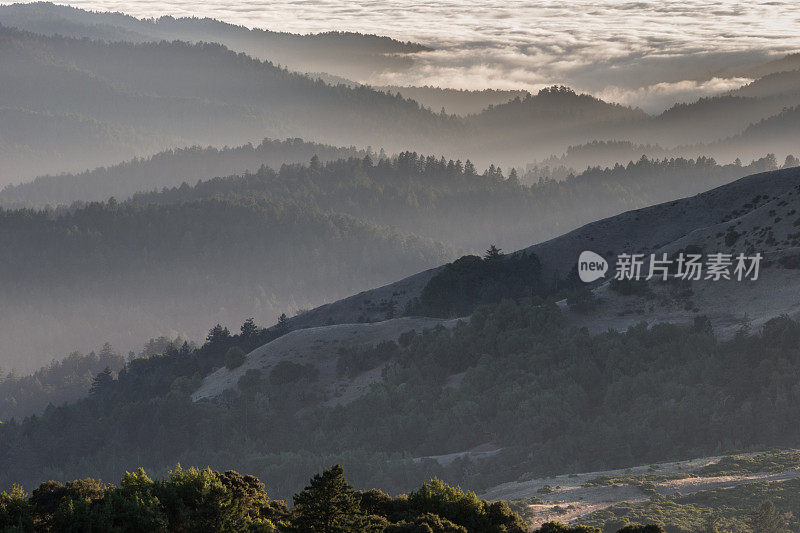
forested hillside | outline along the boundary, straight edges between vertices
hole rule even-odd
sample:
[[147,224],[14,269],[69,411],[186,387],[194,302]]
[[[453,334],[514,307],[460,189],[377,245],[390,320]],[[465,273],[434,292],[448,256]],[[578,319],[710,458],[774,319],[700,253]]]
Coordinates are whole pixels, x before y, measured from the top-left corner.
[[[480,174],[470,162],[451,161],[405,152],[394,158],[355,157],[326,162],[314,157],[308,165],[284,165],[276,171],[266,167],[240,177],[218,178],[136,195],[124,202],[84,203],[47,210],[0,210],[2,286],[7,289],[0,335],[11,366],[32,370],[58,354],[86,350],[107,341],[125,351],[138,348],[142,338],[167,335],[197,339],[208,322],[238,322],[251,315],[269,323],[283,313],[336,300],[356,291],[378,286],[451,260],[458,255],[496,245],[506,250],[523,248],[594,220],[683,195],[690,195],[748,174],[778,166],[772,157],[745,166],[717,165],[712,159],[651,161],[646,159],[608,169],[591,169],[562,183],[529,177],[536,184],[526,187],[513,172],[508,179],[494,166]],[[5,193],[25,192],[28,198],[48,198],[63,180],[67,195],[104,182],[106,192],[130,190],[129,181],[158,180],[178,163],[205,173],[220,166],[257,162],[263,157],[298,157],[310,147],[291,143],[272,143],[226,151],[186,150],[78,176],[52,177]],[[37,322],[50,324],[45,333],[19,336]],[[112,326],[121,320],[127,325],[122,331]]]
[[[669,152],[673,153],[681,153],[690,156],[713,153],[724,159],[757,157],[767,147],[771,153],[791,155],[796,152],[798,129],[798,116],[800,106],[795,105],[791,107],[784,106],[776,113],[750,124],[741,132],[731,135],[720,141],[709,143],[702,143],[690,146],[678,146]],[[732,107],[729,111],[734,112]]]
[[[134,194],[136,204],[163,203],[227,196],[259,195],[310,202],[326,211],[345,213],[383,225],[395,226],[467,249],[479,250],[493,242],[507,249],[518,248],[573,228],[585,222],[678,197],[698,193],[749,174],[776,169],[780,163],[771,155],[745,165],[734,164],[720,165],[706,156],[695,159],[649,159],[641,156],[623,166],[588,168],[576,176],[561,163],[584,160],[597,151],[616,150],[618,145],[602,143],[571,149],[566,160],[552,159],[531,167],[523,174],[492,167],[481,172],[471,163],[406,152],[390,158],[349,148],[337,148],[296,140],[266,141],[255,147],[248,145],[232,149],[196,148],[164,152],[151,158],[132,161],[83,173],[41,177],[31,183],[6,187],[0,194],[0,203],[9,206],[64,206],[76,201],[101,201],[113,196],[120,201]],[[621,145],[630,154],[637,153],[637,147]],[[783,161],[784,166],[794,166],[793,158]],[[230,176],[241,168],[244,175]]]
[[[786,97],[800,93],[800,62],[794,57],[795,64],[790,65],[784,70],[773,72],[757,79],[733,92],[736,95],[748,97]],[[787,59],[793,57],[787,55]]]
[[[69,170],[81,170],[137,155],[146,155],[168,147],[191,145],[238,145],[266,137],[296,137],[333,142],[339,145],[382,145],[389,149],[417,144],[454,131],[457,125],[453,120],[421,109],[418,103],[363,87],[332,86],[230,50],[219,44],[203,43],[193,45],[182,42],[114,43],[43,36],[0,26],[0,39],[4,52],[0,57],[0,67],[6,74],[4,90],[0,98],[0,108],[43,114],[53,120],[74,116],[97,122],[99,128],[122,129],[128,137],[109,135],[108,145],[91,148],[78,129],[55,135],[62,153],[69,153],[70,146],[81,142],[88,144],[65,161],[53,161],[46,156],[28,161],[27,167],[4,168],[2,179],[6,183],[43,174]],[[9,137],[11,146],[51,153],[56,149],[42,142],[54,136],[46,126],[25,120],[15,128],[2,128],[2,137]],[[28,139],[14,138],[13,129],[29,130]],[[78,155],[84,162],[76,169]]]
[[111,372],[118,372],[124,365],[125,361],[121,355],[114,351],[110,344],[106,343],[98,353],[92,352],[85,355],[75,351],[62,360],[54,360],[48,365],[29,375],[18,375],[12,368],[5,376],[0,368],[0,420],[21,419],[27,416],[40,413],[49,405],[57,405],[77,401],[87,395],[96,376],[107,369]]
[[231,198],[210,198],[163,204],[119,204],[114,200],[56,213],[30,210],[0,211],[0,228],[3,313],[0,335],[5,365],[29,370],[70,349],[86,350],[106,340],[124,350],[139,348],[143,339],[165,334],[197,339],[209,321],[239,322],[249,315],[272,321],[282,313],[340,298],[365,286],[376,286],[453,258],[453,251],[443,244],[339,214],[325,212],[303,200],[249,195]]
[[0,140],[0,184],[4,185],[22,179],[32,179],[38,173],[57,173],[67,169],[83,169],[86,165],[95,166],[101,162],[127,159],[139,152],[155,152],[161,150],[167,139],[157,133],[151,136],[122,125],[106,123],[92,118],[70,113],[56,114],[51,112],[0,106],[0,130],[2,134]]
[[473,153],[490,152],[498,160],[518,161],[522,153],[527,149],[529,159],[538,155],[548,155],[562,151],[570,144],[578,144],[596,139],[624,137],[627,129],[648,121],[650,117],[641,110],[604,101],[586,94],[580,94],[567,87],[555,86],[540,90],[536,95],[527,93],[508,102],[490,107],[479,113],[470,116],[468,122],[481,133],[470,143],[465,139]]
[[102,532],[417,533],[786,533],[800,529],[800,51],[800,37],[789,30],[797,7],[787,0],[720,8],[718,0],[697,0],[692,19],[685,6],[642,2],[364,2],[104,2],[82,2],[93,9],[127,9],[131,14],[36,2],[0,5],[0,533]]
[[[132,360],[115,380],[107,380],[88,398],[73,405],[48,409],[42,416],[0,426],[2,485],[17,481],[29,486],[53,477],[120,476],[133,461],[161,474],[178,461],[251,471],[269,480],[274,493],[281,497],[299,489],[304,481],[302,473],[321,463],[343,462],[357,487],[378,487],[389,491],[409,490],[432,475],[478,489],[519,476],[520,471],[538,475],[566,471],[586,471],[710,454],[722,450],[785,445],[795,441],[798,413],[794,399],[800,325],[786,318],[772,320],[761,333],[719,342],[701,318],[690,328],[667,325],[634,327],[625,333],[610,332],[593,336],[569,326],[555,306],[528,300],[479,309],[470,320],[451,331],[441,328],[406,334],[393,347],[383,382],[354,402],[330,408],[316,403],[314,378],[252,373],[220,401],[193,403],[189,398],[202,376],[224,363],[233,346],[246,351],[264,341],[264,334],[247,326],[235,337],[220,327],[211,331],[206,344],[198,350],[174,349],[163,356]],[[476,462],[418,458],[465,451],[489,442],[499,451]],[[385,358],[385,346],[383,355],[363,357],[367,369]]]
[[482,250],[493,243],[507,250],[519,249],[568,231],[590,221],[675,198],[692,195],[729,182],[745,175],[777,168],[778,164],[772,155],[745,165],[720,165],[710,158],[650,160],[646,158],[611,168],[592,168],[561,182],[543,179],[533,171],[522,178],[514,171],[507,176],[494,165],[480,173],[468,159],[465,163],[405,151],[396,157],[376,160],[351,158],[324,163],[316,162],[305,165],[286,165],[275,171],[265,168],[253,174],[205,181],[194,186],[175,187],[157,192],[136,194],[131,201],[136,204],[167,203],[227,196],[237,197],[253,195],[307,202],[327,212],[345,213],[380,225],[393,226],[467,250]]
[[388,85],[374,87],[379,90],[391,93],[399,93],[406,98],[410,98],[435,111],[444,109],[447,114],[466,115],[479,113],[488,107],[505,103],[515,98],[525,98],[528,92],[520,90],[498,90],[494,89],[474,90],[453,89],[428,86],[398,86]]
[[386,37],[347,32],[329,32],[304,35],[248,28],[212,19],[191,17],[177,18],[166,16],[148,20],[112,12],[94,12],[47,2],[0,6],[0,24],[42,34],[113,41],[152,42],[180,40],[191,42],[217,42],[233,50],[301,72],[325,72],[359,80],[367,78],[374,73],[388,69],[397,71],[406,68],[411,62],[405,55],[430,49],[417,43],[402,42]]
[[572,174],[578,174],[583,169],[594,167],[612,167],[617,163],[621,164],[625,162],[638,160],[643,156],[653,159],[662,159],[670,155],[670,151],[656,145],[634,143],[629,141],[592,141],[592,142],[568,147],[561,155],[554,155],[540,161],[531,162],[526,165],[526,178],[534,178],[543,177],[561,180]]
[[264,165],[278,169],[283,164],[306,163],[316,156],[322,161],[353,157],[362,158],[367,155],[366,151],[349,148],[341,148],[293,139],[282,141],[266,139],[257,145],[248,144],[234,148],[194,147],[164,151],[147,158],[138,158],[107,167],[102,167],[75,174],[64,174],[41,176],[31,182],[6,186],[0,193],[0,205],[7,207],[35,207],[69,205],[75,202],[104,201],[111,197],[124,199],[136,193],[181,185],[185,182],[190,184],[217,177],[256,171]]
[[689,145],[707,142],[711,139],[723,139],[741,132],[749,125],[762,119],[778,114],[786,107],[800,104],[800,93],[790,94],[779,97],[754,97],[735,94],[700,99],[696,102],[676,105],[667,110],[655,119],[654,128],[641,131],[641,140],[674,146],[679,145]]

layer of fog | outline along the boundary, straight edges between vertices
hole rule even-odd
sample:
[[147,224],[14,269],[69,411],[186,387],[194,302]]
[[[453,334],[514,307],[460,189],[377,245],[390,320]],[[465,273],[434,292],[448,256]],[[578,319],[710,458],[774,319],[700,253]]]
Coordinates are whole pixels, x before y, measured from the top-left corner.
[[677,101],[687,101],[746,83],[746,68],[767,58],[800,50],[800,36],[794,30],[799,19],[794,1],[780,0],[766,3],[702,0],[687,0],[665,3],[627,2],[618,0],[559,2],[552,0],[534,3],[518,0],[509,2],[443,1],[432,3],[410,3],[399,0],[362,1],[345,3],[313,0],[246,1],[193,3],[180,0],[125,2],[114,0],[74,0],[68,4],[87,9],[123,11],[136,16],[207,16],[247,26],[302,33],[341,30],[378,34],[429,44],[438,50],[416,54],[414,64],[409,70],[385,72],[360,81],[381,85],[439,85],[443,87],[479,89],[487,88],[537,90],[545,85],[562,84],[651,111],[658,111]]

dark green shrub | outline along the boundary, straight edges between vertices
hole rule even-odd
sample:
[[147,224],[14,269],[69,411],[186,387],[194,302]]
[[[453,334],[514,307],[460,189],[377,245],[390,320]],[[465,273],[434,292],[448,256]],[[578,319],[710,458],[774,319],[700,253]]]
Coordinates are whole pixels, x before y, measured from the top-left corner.
[[652,292],[647,281],[643,280],[623,279],[613,278],[610,283],[611,290],[623,296],[647,296]]
[[573,312],[581,314],[590,312],[597,304],[597,300],[593,292],[587,287],[583,287],[571,292],[566,300],[568,306]]
[[312,364],[301,364],[286,360],[278,363],[274,366],[270,373],[269,380],[272,386],[296,382],[304,379],[310,382],[316,381],[318,374],[318,370]]
[[249,369],[239,380],[237,384],[239,389],[243,392],[252,392],[258,390],[262,382],[262,371],[257,369]]
[[237,347],[232,347],[226,352],[225,359],[225,365],[228,369],[232,370],[239,367],[245,362],[246,358],[246,354],[241,348]]

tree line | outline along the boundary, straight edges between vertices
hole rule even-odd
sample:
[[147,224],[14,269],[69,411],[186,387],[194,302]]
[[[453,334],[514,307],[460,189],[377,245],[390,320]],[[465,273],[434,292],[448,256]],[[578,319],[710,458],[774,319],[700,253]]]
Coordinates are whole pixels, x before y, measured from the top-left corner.
[[[312,477],[304,489],[294,495],[291,509],[284,501],[271,499],[258,478],[233,471],[218,472],[211,469],[182,468],[179,464],[162,479],[152,480],[143,469],[125,473],[118,486],[90,478],[68,482],[48,481],[41,484],[29,494],[18,484],[0,494],[0,527],[4,531],[26,532],[129,531],[170,532],[351,533],[526,533],[530,531],[523,519],[503,501],[489,502],[479,499],[476,494],[433,478],[416,490],[393,497],[377,489],[358,491],[348,482],[340,465],[335,465]],[[568,526],[550,522],[537,529],[534,533],[600,533],[599,529],[583,526]],[[620,529],[620,533],[663,533],[663,529],[655,525],[646,526],[630,525]]]

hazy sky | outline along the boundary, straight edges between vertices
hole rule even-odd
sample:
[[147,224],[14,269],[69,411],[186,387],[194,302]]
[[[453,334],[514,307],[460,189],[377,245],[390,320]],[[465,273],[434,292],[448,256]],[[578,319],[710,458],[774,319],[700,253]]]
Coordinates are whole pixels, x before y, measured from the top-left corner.
[[514,0],[422,1],[380,0],[333,1],[285,0],[213,2],[147,0],[136,2],[80,0],[67,3],[82,8],[120,11],[138,16],[207,16],[252,27],[304,33],[339,29],[378,34],[430,44],[439,50],[419,55],[416,69],[400,74],[386,74],[372,83],[429,84],[461,88],[525,88],[531,90],[550,84],[566,84],[613,100],[656,108],[668,102],[722,91],[748,81],[722,69],[800,50],[800,10],[795,0],[747,1],[682,0],[678,1],[548,0],[535,2]]

